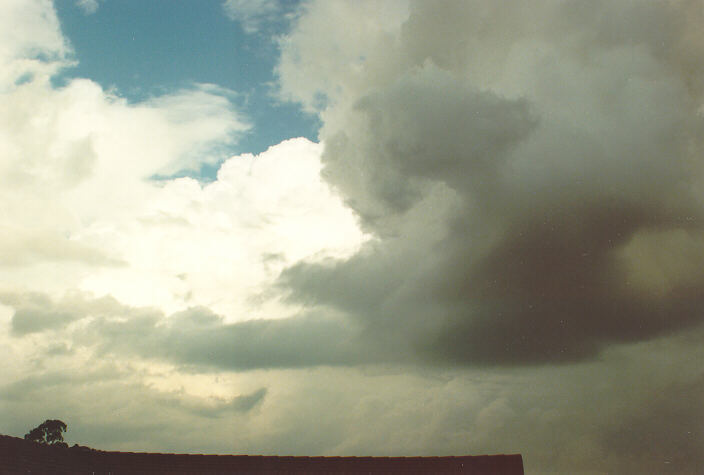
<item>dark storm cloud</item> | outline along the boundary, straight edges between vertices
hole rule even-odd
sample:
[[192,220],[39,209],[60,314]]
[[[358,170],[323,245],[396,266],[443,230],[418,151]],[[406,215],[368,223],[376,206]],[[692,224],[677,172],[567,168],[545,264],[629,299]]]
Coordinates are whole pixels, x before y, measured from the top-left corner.
[[113,368],[99,367],[88,371],[77,373],[64,370],[44,372],[24,377],[11,383],[0,386],[0,399],[6,402],[36,399],[38,393],[55,394],[61,394],[71,387],[78,387],[98,381],[106,382],[114,381],[120,377],[120,373]]
[[197,416],[209,418],[221,418],[233,413],[248,413],[262,403],[267,393],[267,388],[261,388],[251,393],[237,396],[229,400],[218,400],[214,402],[204,402],[198,399],[193,398],[184,400],[177,397],[164,399],[164,403],[176,407],[180,407]]
[[[624,420],[604,432],[602,436],[602,442],[608,453],[616,455],[629,454],[632,461],[641,466],[643,472],[654,471],[661,473],[695,473],[704,469],[704,455],[701,450],[701,441],[704,436],[704,412],[700,403],[704,393],[704,378],[700,376],[697,380],[674,384],[666,388],[645,405],[638,408]],[[625,464],[620,470],[624,472],[633,471],[633,465]]]
[[256,320],[233,324],[226,324],[187,331],[174,327],[164,331],[154,330],[153,337],[157,341],[153,351],[155,356],[163,356],[176,362],[232,369],[277,368],[291,368],[321,365],[348,365],[364,361],[365,356],[358,353],[358,347],[353,344],[350,329],[338,321],[310,316],[275,320]]
[[307,316],[273,320],[253,320],[240,323],[228,324],[205,308],[196,308],[174,316],[167,323],[148,318],[140,319],[131,318],[125,321],[100,321],[90,329],[95,332],[102,351],[135,352],[143,356],[161,358],[180,364],[243,370],[259,368],[292,368],[322,365],[348,365],[364,361],[366,357],[358,353],[358,347],[353,344],[354,332],[341,321],[323,317]]
[[[296,317],[268,320],[252,320],[239,323],[225,323],[222,317],[203,307],[194,307],[167,317],[157,309],[126,306],[109,297],[94,299],[86,294],[73,294],[56,302],[42,294],[9,294],[2,297],[3,302],[16,308],[12,320],[14,337],[22,337],[32,332],[54,331],[53,336],[70,339],[72,350],[79,346],[93,348],[101,354],[134,355],[168,361],[181,365],[243,370],[263,368],[296,368],[324,365],[345,366],[375,361],[374,349],[362,344],[356,329],[344,320],[313,312]],[[263,395],[238,402],[240,409],[254,405]],[[68,323],[81,320],[81,324],[75,329],[65,329]],[[45,350],[54,353],[54,344]]]
[[[601,208],[572,209],[565,215],[551,216],[513,225],[509,233],[484,256],[474,262],[461,253],[452,255],[446,275],[439,275],[432,297],[457,302],[471,302],[475,307],[466,306],[463,312],[452,316],[431,349],[442,357],[455,361],[513,363],[576,359],[595,356],[603,345],[615,342],[638,341],[702,322],[704,279],[698,276],[670,288],[665,295],[655,295],[631,285],[618,255],[618,249],[627,244],[637,230],[647,226],[662,226],[669,230],[693,227],[682,217],[662,214],[672,222],[647,223],[657,219],[658,210],[620,209],[615,205]],[[465,261],[467,266],[455,266]]]
[[592,358],[608,345],[642,340],[697,325],[704,321],[704,273],[687,268],[683,261],[692,258],[704,265],[704,220],[701,194],[704,121],[701,112],[702,70],[696,59],[704,57],[704,42],[690,19],[696,2],[534,2],[529,5],[499,2],[416,3],[398,41],[384,43],[344,87],[322,86],[320,93],[332,98],[321,135],[325,143],[323,174],[361,218],[362,226],[379,238],[349,260],[297,264],[283,272],[280,283],[291,301],[336,308],[360,324],[368,345],[394,351],[404,359],[446,364],[524,364]]
[[478,190],[495,180],[495,174],[507,152],[538,125],[525,100],[509,100],[488,92],[481,91],[434,67],[428,67],[422,71],[406,75],[387,88],[373,92],[360,99],[353,109],[358,129],[338,132],[330,138],[325,153],[326,167],[323,175],[344,194],[348,201],[367,223],[385,215],[403,213],[420,201],[427,192],[426,186],[440,180],[453,188],[474,188]]
[[59,330],[74,321],[92,315],[103,315],[122,308],[117,301],[109,297],[87,300],[79,293],[68,294],[58,302],[54,302],[46,295],[39,293],[2,293],[0,297],[0,302],[14,307],[15,310],[11,320],[11,330],[14,335],[23,335],[40,332],[47,330]]
[[260,389],[250,394],[238,396],[232,401],[231,406],[235,411],[240,412],[247,412],[251,410],[263,401],[267,393],[267,388],[261,388]]
[[20,335],[43,331],[43,330],[63,327],[79,317],[70,313],[52,312],[47,312],[40,308],[20,308],[14,314],[11,322],[13,333]]

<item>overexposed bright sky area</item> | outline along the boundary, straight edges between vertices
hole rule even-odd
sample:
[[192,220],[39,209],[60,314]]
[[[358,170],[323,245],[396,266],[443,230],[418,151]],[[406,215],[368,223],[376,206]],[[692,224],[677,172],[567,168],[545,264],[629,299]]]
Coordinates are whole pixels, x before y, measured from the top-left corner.
[[0,433],[19,437],[48,418],[68,423],[65,441],[107,450],[275,455],[456,455],[522,453],[527,473],[697,473],[702,471],[704,358],[704,1],[661,1],[317,0],[1,0],[0,5],[0,349]]

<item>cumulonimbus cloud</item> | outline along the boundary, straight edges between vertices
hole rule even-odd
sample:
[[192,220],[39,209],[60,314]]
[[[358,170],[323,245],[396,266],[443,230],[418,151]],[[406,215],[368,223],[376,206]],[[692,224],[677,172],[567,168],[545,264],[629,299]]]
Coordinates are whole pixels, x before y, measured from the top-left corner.
[[[545,1],[522,5],[500,2],[415,3],[402,21],[366,16],[362,28],[374,32],[357,42],[317,21],[318,16],[346,15],[347,5],[314,3],[284,46],[281,68],[282,91],[321,113],[325,146],[323,174],[361,218],[363,227],[380,238],[350,260],[292,266],[282,274],[281,285],[290,291],[290,300],[332,306],[364,325],[370,338],[431,361],[458,364],[519,364],[592,358],[607,345],[650,338],[702,323],[704,275],[687,267],[684,256],[702,256],[701,154],[704,123],[701,111],[703,41],[692,15],[702,15],[693,2],[597,2],[590,4]],[[669,259],[666,273],[656,271],[653,262]],[[323,47],[305,40],[316,34],[325,38]],[[316,81],[303,83],[305,75],[315,75]],[[339,62],[325,56],[337,50]]]

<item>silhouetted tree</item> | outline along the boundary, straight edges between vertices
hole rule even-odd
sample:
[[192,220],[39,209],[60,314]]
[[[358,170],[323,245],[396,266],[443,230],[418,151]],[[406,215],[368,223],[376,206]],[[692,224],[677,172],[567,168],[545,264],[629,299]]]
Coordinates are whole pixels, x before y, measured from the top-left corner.
[[33,441],[45,445],[49,445],[59,447],[69,447],[63,440],[63,432],[67,430],[67,426],[62,420],[46,420],[46,421],[30,431],[23,437],[27,440]]

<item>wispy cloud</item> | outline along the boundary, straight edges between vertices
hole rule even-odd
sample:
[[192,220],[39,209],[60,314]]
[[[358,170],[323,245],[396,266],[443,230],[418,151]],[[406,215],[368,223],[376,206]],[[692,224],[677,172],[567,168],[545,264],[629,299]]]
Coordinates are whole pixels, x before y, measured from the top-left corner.
[[238,22],[246,33],[252,34],[260,31],[272,23],[279,23],[290,16],[297,2],[283,2],[280,0],[226,0],[223,4],[223,8],[228,17],[234,21]]
[[76,5],[83,10],[86,15],[91,15],[97,12],[98,8],[99,8],[99,4],[98,0],[76,0]]

